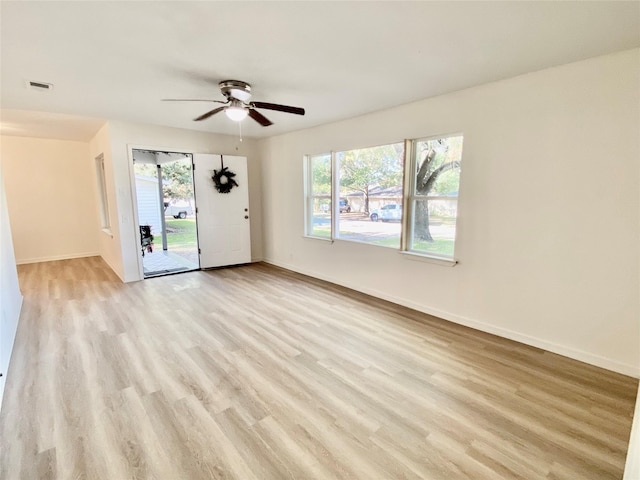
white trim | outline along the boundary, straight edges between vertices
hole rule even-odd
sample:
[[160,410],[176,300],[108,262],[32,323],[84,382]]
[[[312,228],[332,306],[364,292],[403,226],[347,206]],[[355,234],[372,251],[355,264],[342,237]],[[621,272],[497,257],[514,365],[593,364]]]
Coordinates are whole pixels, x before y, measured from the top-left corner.
[[[137,203],[137,193],[135,177],[133,150],[143,150],[159,152],[166,152],[179,154],[190,155],[193,163],[193,158],[196,153],[191,148],[183,149],[177,149],[166,147],[158,147],[134,144],[127,144],[128,164],[128,168],[130,180],[130,186],[132,209],[133,230],[134,238],[131,244],[136,246],[136,255],[138,271],[138,277],[130,281],[139,281],[144,280],[144,269],[142,256],[139,252],[139,226],[138,221],[139,215]],[[197,201],[194,194],[194,200],[197,209]],[[196,225],[197,223],[197,215],[196,217]],[[199,247],[199,239],[198,241],[198,249]]]
[[264,262],[345,287],[403,306],[458,324],[515,341],[592,365],[635,378],[640,378],[640,366],[624,363],[584,351],[520,333],[507,329],[488,324],[484,322],[436,309],[429,308],[411,301],[389,295],[385,292],[373,289],[364,289],[357,285],[351,285],[335,278],[304,269],[300,269],[295,266],[265,258]]
[[[100,255],[99,254],[100,257],[107,265],[111,270],[118,278],[123,283],[129,283],[125,282],[124,278],[118,272],[114,267],[104,256]],[[129,282],[136,281],[138,280],[130,280]]]
[[398,252],[406,258],[404,259],[415,261],[419,261],[445,266],[452,267],[458,264],[458,261],[454,259],[443,258],[411,251],[402,251],[402,250]]
[[330,153],[331,190],[330,195],[331,226],[330,237],[333,242],[339,235],[340,198],[340,187],[339,178],[340,174],[339,167],[339,161],[337,158],[337,154],[333,149]]
[[369,245],[369,246],[393,250],[400,252],[399,246],[400,244],[400,240],[399,238],[398,246],[384,245],[374,243],[362,240],[349,239],[349,238],[336,237],[332,240],[340,242],[347,242],[354,243],[362,245]]
[[107,190],[105,166],[104,151],[94,158],[96,172],[97,188],[99,209],[101,224],[101,228],[105,230],[110,230],[111,226],[109,202],[109,198]]
[[311,230],[310,225],[309,211],[310,207],[309,203],[310,203],[309,195],[310,191],[310,169],[311,156],[306,154],[303,158],[303,184],[304,206],[304,235],[307,235]]
[[[455,247],[458,239],[457,230],[459,219],[457,212],[459,195],[453,196],[431,195],[420,195],[416,193],[416,187],[418,160],[417,144],[420,142],[426,142],[434,140],[458,137],[462,137],[464,144],[464,135],[461,133],[450,134],[442,136],[434,136],[407,140],[405,147],[405,184],[403,190],[403,202],[405,215],[403,217],[403,235],[402,251],[406,253],[438,258],[438,256],[427,253],[423,253],[413,249],[416,214],[416,205],[418,201],[442,200],[455,201],[456,211],[455,221],[454,225],[456,229],[454,238],[453,249],[455,255]],[[450,260],[453,262],[450,266],[456,265],[457,261],[450,259],[441,259],[444,260]],[[458,173],[458,183],[460,182],[461,176],[461,168]],[[462,150],[459,162],[462,163]]]
[[332,244],[334,243],[334,240],[329,237],[324,237],[309,235],[303,235],[304,240],[305,239],[318,240]]
[[100,256],[100,253],[96,252],[86,252],[88,253],[67,254],[32,258],[16,260],[16,265],[21,265],[37,263],[53,261],[72,259],[89,257]]
[[[331,153],[324,153],[326,154],[310,155],[305,155],[303,159],[304,213],[304,236],[314,237],[313,233],[314,227],[313,222],[314,218],[313,209],[315,203],[315,199],[320,199],[324,198],[328,199],[330,204],[332,203],[332,193],[326,194],[317,194],[313,192],[313,160],[320,157],[329,157],[330,163],[330,174],[332,171]],[[333,190],[333,182],[331,178],[331,190]]]

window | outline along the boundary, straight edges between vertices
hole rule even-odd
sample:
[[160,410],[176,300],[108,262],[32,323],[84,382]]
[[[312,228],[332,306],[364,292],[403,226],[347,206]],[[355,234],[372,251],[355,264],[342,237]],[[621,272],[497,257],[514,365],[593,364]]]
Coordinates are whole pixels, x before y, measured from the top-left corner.
[[463,137],[460,135],[441,138],[415,140],[411,142],[411,183],[408,206],[411,210],[408,223],[409,234],[407,240],[406,250],[417,253],[453,260],[456,234],[457,205],[462,155]]
[[397,143],[387,145],[341,152],[336,153],[336,169],[339,173],[337,182],[339,194],[339,208],[336,214],[336,238],[396,248],[400,248],[402,222],[404,143]]
[[308,156],[306,164],[306,235],[309,236],[330,239],[332,238],[332,225],[331,206],[332,180],[331,157],[330,153],[316,156]]
[[101,228],[104,230],[110,230],[110,218],[108,201],[104,163],[104,157],[101,153],[96,159],[95,157],[98,192],[99,199],[98,197],[101,219]]
[[406,141],[408,163],[405,170],[405,142],[306,157],[306,223],[305,234],[310,237],[353,241],[394,248],[402,251],[444,260],[448,263],[454,260],[454,249],[456,236],[457,206],[462,157],[463,135],[452,135],[444,137],[419,139]]

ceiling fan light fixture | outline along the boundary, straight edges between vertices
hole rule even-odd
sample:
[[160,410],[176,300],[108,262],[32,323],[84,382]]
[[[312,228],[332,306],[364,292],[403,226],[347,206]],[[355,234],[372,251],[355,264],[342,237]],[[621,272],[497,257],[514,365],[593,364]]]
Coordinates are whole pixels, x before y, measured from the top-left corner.
[[235,106],[231,105],[225,109],[225,113],[229,119],[236,122],[240,122],[246,118],[248,114],[248,110],[244,107],[240,106]]
[[232,97],[242,101],[244,102],[248,102],[251,98],[251,93],[244,90],[236,89],[232,89],[231,88],[230,93]]
[[264,127],[274,124],[270,120],[263,115],[257,110],[258,108],[272,110],[299,115],[305,115],[304,108],[290,106],[264,102],[250,102],[251,94],[251,86],[246,82],[235,80],[226,80],[219,83],[220,91],[227,101],[213,100],[191,99],[163,99],[166,101],[205,101],[224,104],[225,105],[213,109],[195,118],[194,121],[203,121],[223,111],[230,120],[239,123],[248,116]]

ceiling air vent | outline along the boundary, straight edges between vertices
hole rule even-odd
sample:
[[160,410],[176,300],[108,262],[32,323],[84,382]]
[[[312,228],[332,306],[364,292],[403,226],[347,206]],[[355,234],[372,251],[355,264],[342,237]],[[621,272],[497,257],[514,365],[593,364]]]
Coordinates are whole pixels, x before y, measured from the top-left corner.
[[53,90],[53,84],[44,82],[32,81],[27,81],[27,87],[32,90],[45,92]]

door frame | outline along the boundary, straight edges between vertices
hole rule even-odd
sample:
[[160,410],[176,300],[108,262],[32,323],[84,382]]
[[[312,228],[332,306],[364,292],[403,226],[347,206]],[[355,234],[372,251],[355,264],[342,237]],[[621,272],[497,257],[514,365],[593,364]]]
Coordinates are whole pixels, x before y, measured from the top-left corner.
[[[135,172],[134,165],[133,150],[145,150],[183,154],[187,154],[191,155],[193,163],[193,156],[197,153],[191,148],[182,148],[143,145],[137,144],[127,144],[128,167],[130,180],[130,186],[132,205],[132,217],[134,238],[131,244],[136,246],[135,255],[138,268],[138,280],[144,280],[144,273],[142,257],[139,253],[139,245],[140,241],[139,237],[138,218],[137,195],[137,191],[135,183]],[[194,201],[197,209],[197,199],[195,196],[195,187],[194,189]],[[122,257],[123,261],[125,256],[123,251]]]

